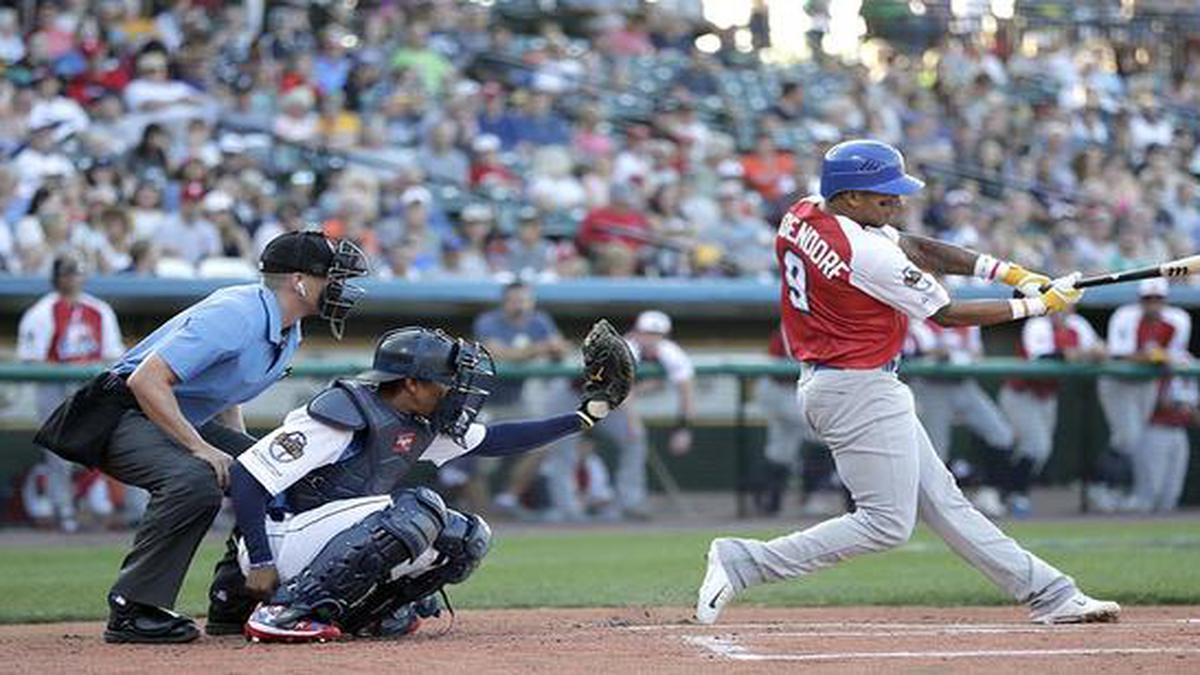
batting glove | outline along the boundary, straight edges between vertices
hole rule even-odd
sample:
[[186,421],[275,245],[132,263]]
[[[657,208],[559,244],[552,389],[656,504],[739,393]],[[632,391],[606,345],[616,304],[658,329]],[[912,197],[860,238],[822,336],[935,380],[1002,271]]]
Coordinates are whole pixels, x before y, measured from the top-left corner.
[[999,260],[989,254],[980,254],[976,260],[974,276],[990,281],[995,280],[1018,289],[1025,296],[1029,298],[1039,297],[1042,293],[1041,288],[1051,283],[1051,279],[1046,275],[1028,270],[1016,263]]
[[1020,299],[1010,301],[1014,320],[1030,316],[1040,316],[1064,311],[1079,302],[1083,295],[1084,291],[1074,287],[1081,276],[1080,272],[1075,272],[1049,282],[1051,287],[1037,297]]

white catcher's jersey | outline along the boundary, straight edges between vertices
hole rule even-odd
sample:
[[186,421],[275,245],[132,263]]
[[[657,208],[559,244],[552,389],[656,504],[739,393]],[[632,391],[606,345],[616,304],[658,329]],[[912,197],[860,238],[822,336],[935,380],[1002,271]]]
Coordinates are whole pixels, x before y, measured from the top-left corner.
[[[305,475],[323,466],[336,463],[351,451],[354,432],[333,427],[312,418],[304,406],[290,412],[280,427],[265,436],[238,457],[237,461],[273,496],[280,494]],[[481,424],[472,424],[465,437],[465,448],[444,435],[437,436],[421,455],[417,461],[429,461],[440,467],[447,462],[463,455],[478,447],[486,436],[487,428]],[[286,443],[275,443],[280,437],[299,433],[306,440],[299,455],[286,451]]]

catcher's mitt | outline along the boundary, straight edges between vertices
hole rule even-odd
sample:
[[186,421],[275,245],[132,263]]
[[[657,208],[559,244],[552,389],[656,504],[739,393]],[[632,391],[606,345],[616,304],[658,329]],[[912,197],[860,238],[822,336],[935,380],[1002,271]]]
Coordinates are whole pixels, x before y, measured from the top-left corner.
[[580,412],[593,424],[622,403],[628,395],[635,380],[635,360],[631,349],[623,337],[604,319],[600,319],[592,327],[583,342],[584,373],[583,394]]

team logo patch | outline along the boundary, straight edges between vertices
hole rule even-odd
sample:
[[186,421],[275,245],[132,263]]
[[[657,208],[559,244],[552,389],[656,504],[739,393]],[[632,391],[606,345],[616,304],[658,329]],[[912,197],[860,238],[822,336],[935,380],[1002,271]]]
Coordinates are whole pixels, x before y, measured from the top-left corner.
[[931,283],[924,273],[914,267],[907,267],[902,273],[902,279],[904,284],[919,291],[926,291],[931,287]]
[[411,449],[416,437],[415,432],[409,432],[400,435],[397,437],[393,447],[393,452],[397,454],[407,454]]
[[273,439],[268,449],[272,458],[281,463],[291,462],[303,456],[303,452],[308,440],[304,433],[297,431],[281,433]]

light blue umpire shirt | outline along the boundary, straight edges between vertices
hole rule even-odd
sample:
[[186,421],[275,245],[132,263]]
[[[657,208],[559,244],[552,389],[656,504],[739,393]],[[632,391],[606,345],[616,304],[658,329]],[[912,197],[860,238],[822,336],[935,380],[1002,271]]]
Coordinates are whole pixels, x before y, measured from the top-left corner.
[[282,377],[301,341],[299,321],[285,332],[282,326],[282,311],[273,292],[261,284],[247,284],[220,289],[169,320],[127,352],[111,370],[127,376],[149,355],[156,354],[168,365],[179,381],[172,387],[184,417],[195,426],[202,425],[230,406],[250,401]]

